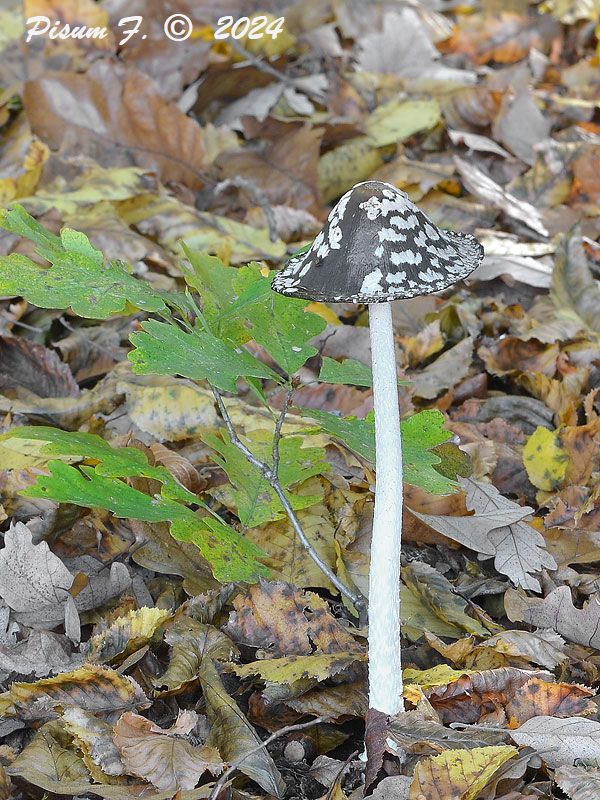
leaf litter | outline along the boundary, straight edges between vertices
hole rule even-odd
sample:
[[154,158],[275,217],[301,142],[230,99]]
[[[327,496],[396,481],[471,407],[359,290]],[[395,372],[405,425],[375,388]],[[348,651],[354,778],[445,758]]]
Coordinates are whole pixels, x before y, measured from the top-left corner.
[[[335,200],[358,180],[391,180],[440,224],[476,233],[487,255],[473,279],[449,293],[395,308],[397,360],[407,470],[402,596],[407,714],[391,721],[388,756],[374,797],[523,800],[535,796],[592,800],[600,791],[600,730],[597,718],[600,594],[598,590],[600,289],[598,72],[600,17],[593,2],[566,0],[447,7],[299,3],[269,5],[268,21],[286,15],[280,36],[218,41],[213,37],[221,10],[183,2],[196,34],[187,44],[162,37],[163,5],[138,3],[148,35],[118,48],[118,20],[130,12],[125,3],[35,1],[26,12],[111,30],[105,39],[40,40],[23,47],[21,8],[0,10],[0,202],[7,207],[0,236],[0,683],[0,796],[210,797],[220,776],[234,777],[233,798],[362,798],[367,635],[349,602],[299,543],[278,497],[259,469],[248,464],[224,427],[209,383],[232,395],[223,399],[240,439],[258,458],[269,459],[286,376],[294,376],[295,394],[281,431],[281,477],[310,545],[337,578],[357,592],[367,592],[374,459],[371,375],[365,307],[289,302],[269,292],[270,271],[314,237]],[[176,330],[164,318],[174,310],[189,324]],[[225,11],[242,17],[243,3]]]

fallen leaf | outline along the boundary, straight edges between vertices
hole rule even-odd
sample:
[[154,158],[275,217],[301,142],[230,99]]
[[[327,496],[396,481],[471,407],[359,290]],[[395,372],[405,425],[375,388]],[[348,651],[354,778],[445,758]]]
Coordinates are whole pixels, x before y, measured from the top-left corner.
[[584,323],[587,328],[593,331],[600,331],[600,288],[591,273],[583,246],[580,234],[575,230],[572,234],[562,236],[556,254],[556,261],[552,276],[552,283],[550,295],[557,308],[564,309]]
[[283,796],[285,784],[271,756],[265,748],[256,749],[262,743],[254,729],[233,699],[227,693],[217,670],[212,661],[208,660],[202,666],[201,683],[211,729],[207,744],[216,747],[224,760],[230,763],[239,762],[239,770],[258,784],[267,792],[279,798]]
[[160,441],[176,442],[187,439],[191,439],[208,430],[215,430],[218,425],[218,416],[214,406],[214,397],[210,391],[187,380],[152,375],[150,379],[153,383],[146,385],[143,377],[129,379],[118,383],[116,390],[126,394],[126,408],[133,422],[142,430]]
[[31,741],[21,752],[7,769],[8,775],[21,777],[35,786],[43,786],[49,791],[61,791],[66,782],[76,781],[83,787],[89,785],[90,775],[83,761],[70,747],[69,737],[57,720],[42,726]]
[[430,364],[424,368],[407,375],[416,397],[428,399],[433,399],[443,390],[453,387],[468,375],[471,364],[473,352],[473,340],[470,336],[466,338],[439,356]]
[[467,508],[476,512],[471,516],[438,516],[411,512],[420,520],[449,538],[475,550],[483,559],[494,557],[496,569],[506,575],[518,585],[539,591],[539,582],[531,573],[540,572],[542,568],[555,569],[556,565],[554,558],[546,551],[543,536],[523,520],[533,512],[530,507],[522,507],[501,495],[493,485],[470,479],[461,479],[467,495]]
[[150,782],[159,789],[168,790],[194,789],[205,771],[210,771],[214,776],[223,770],[223,763],[215,747],[201,746],[193,746],[185,737],[195,724],[196,714],[192,711],[180,711],[176,721],[171,728],[164,729],[147,719],[131,712],[126,712],[117,722],[114,729],[114,742],[119,751],[126,771]]
[[201,623],[191,617],[181,617],[170,626],[165,635],[165,641],[171,648],[168,668],[162,675],[153,679],[154,686],[163,693],[179,693],[188,689],[197,683],[201,676],[206,662],[211,664],[214,660],[229,661],[238,654],[237,648],[228,637],[213,626]]
[[509,216],[525,224],[537,233],[544,237],[550,236],[545,226],[540,212],[531,204],[521,200],[503,188],[476,166],[456,156],[454,160],[458,171],[467,189],[477,198],[483,202],[487,202],[501,210]]
[[65,607],[74,577],[60,559],[50,551],[47,543],[43,541],[36,545],[33,544],[31,530],[19,521],[6,532],[4,540],[4,547],[0,552],[0,594],[7,604],[15,611],[28,613],[44,627],[51,619],[64,620]]
[[594,692],[586,687],[565,683],[558,683],[545,681],[538,678],[533,678],[522,686],[518,688],[506,706],[506,710],[509,728],[519,728],[529,719],[539,716],[546,716],[558,718],[585,714],[590,715],[594,713],[596,706],[589,698],[594,696]]
[[150,642],[156,631],[171,615],[166,609],[142,607],[131,611],[127,614],[119,617],[107,627],[101,628],[97,625],[89,641],[87,651],[89,659],[95,662],[110,664],[119,661]]
[[65,133],[78,131],[78,148],[83,147],[102,164],[128,166],[127,160],[131,158],[140,166],[155,169],[164,181],[178,181],[196,190],[203,184],[202,171],[205,164],[205,148],[202,130],[196,121],[185,115],[174,105],[164,100],[148,77],[134,69],[126,69],[107,60],[98,60],[83,74],[65,72],[51,73],[24,84],[23,102],[33,131],[54,150],[64,145]]
[[521,621],[539,628],[554,630],[566,639],[590,647],[596,647],[600,642],[598,630],[600,626],[600,596],[592,595],[581,609],[574,606],[570,588],[566,586],[559,586],[544,598],[529,597],[520,590],[507,589],[504,600],[507,616],[513,621]]
[[556,772],[554,776],[554,782],[573,800],[594,800],[600,794],[600,769],[587,769],[583,766],[576,766],[562,765]]
[[0,695],[0,708],[3,715],[13,718],[28,720],[48,720],[57,716],[56,707],[66,708],[76,706],[85,710],[103,714],[109,720],[124,710],[148,707],[150,704],[140,687],[133,679],[119,674],[112,669],[88,664],[74,671],[61,673],[55,677],[42,679],[34,683],[14,682],[9,690]]
[[83,754],[83,760],[92,775],[101,771],[102,775],[95,775],[100,781],[105,776],[119,776],[125,774],[125,768],[113,739],[113,726],[98,717],[94,713],[75,706],[63,709],[61,719],[67,732],[71,735]]
[[537,716],[528,720],[516,730],[510,732],[511,737],[518,745],[531,747],[538,752],[544,761],[552,768],[570,765],[574,765],[576,761],[582,761],[592,766],[600,765],[600,722],[576,716],[564,719],[547,716]]
[[536,487],[545,491],[554,491],[561,485],[567,469],[568,457],[564,450],[560,445],[560,439],[556,432],[550,431],[544,427],[538,427],[534,433],[529,437],[523,448],[523,459],[529,479]]
[[315,648],[324,653],[357,652],[361,649],[350,634],[332,615],[326,602],[314,593],[296,590],[287,583],[262,581],[258,584],[237,595],[232,602],[234,607],[225,630],[235,641],[264,649],[274,656],[309,655]]
[[438,755],[419,762],[416,767],[409,794],[409,800],[419,800],[423,797],[433,800],[444,800],[451,796],[461,800],[474,800],[483,790],[501,766],[518,754],[517,748],[509,746],[491,746],[464,750],[448,750]]

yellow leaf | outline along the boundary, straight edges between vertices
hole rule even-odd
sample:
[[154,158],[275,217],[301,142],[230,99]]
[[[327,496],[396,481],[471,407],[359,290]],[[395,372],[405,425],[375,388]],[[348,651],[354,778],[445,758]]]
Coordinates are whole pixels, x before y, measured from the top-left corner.
[[170,612],[159,608],[142,607],[117,618],[111,625],[100,633],[91,637],[90,642],[91,649],[90,654],[91,660],[107,663],[112,662],[119,656],[123,657],[132,653],[150,642],[158,627],[170,617]]
[[210,392],[187,381],[152,375],[152,385],[146,385],[137,381],[123,381],[118,384],[117,391],[125,393],[128,413],[133,422],[143,431],[150,434],[160,441],[178,441],[195,437],[218,427],[218,420],[214,405],[214,398]]
[[474,800],[490,781],[495,773],[504,763],[517,755],[517,748],[510,746],[492,746],[475,748],[468,750],[448,750],[436,756],[425,759],[417,765],[409,793],[409,800],[449,800]]
[[534,432],[528,439],[523,448],[523,460],[530,482],[539,489],[546,491],[554,491],[559,487],[565,475],[568,464],[568,457],[560,445],[557,432],[540,426]]
[[339,318],[331,308],[323,303],[316,303],[316,302],[308,305],[305,310],[307,312],[316,314],[322,317],[328,323],[335,325],[341,325]]
[[473,674],[470,670],[456,670],[445,664],[441,664],[426,670],[407,669],[403,670],[403,676],[405,684],[404,689],[404,697],[412,702],[416,705],[421,697],[421,689],[431,689],[436,687],[445,686],[454,681],[458,680],[461,676]]

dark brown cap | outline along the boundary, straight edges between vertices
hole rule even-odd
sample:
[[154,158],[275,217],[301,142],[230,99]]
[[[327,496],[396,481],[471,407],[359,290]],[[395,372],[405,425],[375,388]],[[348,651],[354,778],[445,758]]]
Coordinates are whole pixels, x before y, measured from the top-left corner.
[[284,295],[317,301],[367,303],[385,302],[440,291],[466,277],[480,265],[484,253],[482,245],[470,234],[440,229],[410,201],[406,194],[390,184],[378,181],[367,181],[356,185],[343,196],[330,213],[326,224],[307,252],[290,260],[283,270],[275,276],[271,288]]

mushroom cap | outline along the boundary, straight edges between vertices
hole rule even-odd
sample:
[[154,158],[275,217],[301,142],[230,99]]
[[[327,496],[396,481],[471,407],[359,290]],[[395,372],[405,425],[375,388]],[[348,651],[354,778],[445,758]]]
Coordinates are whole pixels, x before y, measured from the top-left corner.
[[378,181],[367,181],[357,184],[344,195],[330,212],[327,222],[306,253],[293,258],[274,278],[271,286],[276,292],[293,297],[329,302],[378,303],[440,291],[466,277],[481,264],[484,252],[478,240],[470,234],[440,229],[401,191],[391,184]]

